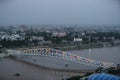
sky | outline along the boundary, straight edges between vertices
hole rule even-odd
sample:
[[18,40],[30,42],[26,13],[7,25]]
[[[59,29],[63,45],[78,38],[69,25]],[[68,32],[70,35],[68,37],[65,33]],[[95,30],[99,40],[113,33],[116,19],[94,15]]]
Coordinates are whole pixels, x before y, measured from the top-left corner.
[[106,24],[112,24],[116,25],[120,24],[120,0],[0,0],[0,25],[4,25],[19,24],[89,24],[93,25],[93,24],[97,25]]

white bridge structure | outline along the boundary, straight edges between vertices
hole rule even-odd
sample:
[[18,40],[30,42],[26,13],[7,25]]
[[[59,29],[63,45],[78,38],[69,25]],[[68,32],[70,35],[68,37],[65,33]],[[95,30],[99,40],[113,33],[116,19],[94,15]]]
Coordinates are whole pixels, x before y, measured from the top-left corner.
[[16,50],[12,50],[8,49],[8,55],[12,55],[17,57],[18,56],[45,56],[61,59],[66,60],[77,63],[85,65],[89,65],[97,67],[100,67],[107,68],[113,65],[113,63],[105,62],[98,61],[91,59],[83,57],[70,53],[66,51],[63,51],[50,48],[35,48],[31,49],[26,49]]

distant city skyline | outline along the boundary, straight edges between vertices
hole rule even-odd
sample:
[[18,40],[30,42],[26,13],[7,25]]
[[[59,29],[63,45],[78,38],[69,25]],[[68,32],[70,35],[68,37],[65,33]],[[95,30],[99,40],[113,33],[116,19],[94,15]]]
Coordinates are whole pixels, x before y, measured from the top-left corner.
[[120,1],[118,0],[33,0],[35,1],[31,0],[0,0],[0,25],[14,25],[31,24],[70,24],[87,25],[85,24],[92,25],[97,25],[106,24],[110,25],[111,24],[116,25],[120,25]]

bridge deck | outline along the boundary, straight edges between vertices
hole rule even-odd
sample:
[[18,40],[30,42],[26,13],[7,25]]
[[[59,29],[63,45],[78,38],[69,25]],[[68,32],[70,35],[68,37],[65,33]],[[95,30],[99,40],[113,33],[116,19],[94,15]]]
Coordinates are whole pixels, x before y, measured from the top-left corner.
[[98,67],[102,67],[106,68],[111,66],[114,64],[112,63],[98,61],[91,59],[79,56],[71,53],[59,50],[48,48],[36,48],[34,49],[27,49],[23,50],[25,49],[21,50],[8,50],[8,54],[16,56],[31,56],[29,55],[33,56],[32,55],[36,56],[34,55],[39,56],[43,56],[54,57],[60,59],[62,59],[74,62],[81,64],[88,65],[90,65]]

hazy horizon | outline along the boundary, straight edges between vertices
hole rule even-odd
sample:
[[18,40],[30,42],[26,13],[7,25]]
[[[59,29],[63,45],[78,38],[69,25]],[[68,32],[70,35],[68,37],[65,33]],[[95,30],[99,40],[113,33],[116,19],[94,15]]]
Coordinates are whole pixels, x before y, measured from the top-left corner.
[[87,25],[108,25],[106,24],[111,25],[109,24],[116,25],[120,25],[120,0],[0,0],[0,25],[11,25],[28,24],[70,24]]

